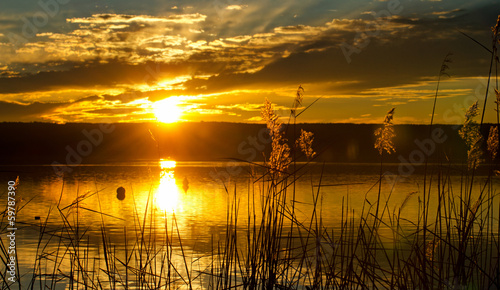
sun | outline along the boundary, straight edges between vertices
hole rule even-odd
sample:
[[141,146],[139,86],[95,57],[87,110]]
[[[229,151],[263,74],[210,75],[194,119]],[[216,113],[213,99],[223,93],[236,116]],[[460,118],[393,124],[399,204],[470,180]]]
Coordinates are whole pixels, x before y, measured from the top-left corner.
[[158,121],[165,123],[171,123],[179,121],[182,115],[183,111],[179,106],[179,102],[175,97],[170,97],[163,100],[158,101],[153,103],[153,108],[154,114]]

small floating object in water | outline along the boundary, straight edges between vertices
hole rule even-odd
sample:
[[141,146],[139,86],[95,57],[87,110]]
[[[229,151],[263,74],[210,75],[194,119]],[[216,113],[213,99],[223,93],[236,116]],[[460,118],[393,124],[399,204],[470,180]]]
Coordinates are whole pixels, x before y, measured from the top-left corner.
[[183,187],[185,194],[189,188],[189,182],[186,176],[183,181]]
[[40,216],[35,216],[34,219],[36,220],[40,220]]
[[125,189],[123,187],[119,187],[118,189],[117,187],[117,199],[122,200],[126,199],[125,198]]

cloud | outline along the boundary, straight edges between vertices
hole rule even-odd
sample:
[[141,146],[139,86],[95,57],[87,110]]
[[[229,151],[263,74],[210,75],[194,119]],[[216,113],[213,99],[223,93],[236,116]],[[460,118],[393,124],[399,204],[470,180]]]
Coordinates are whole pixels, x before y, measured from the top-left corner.
[[12,103],[8,102],[0,101],[0,121],[7,122],[15,122],[44,121],[40,116],[49,112],[62,105],[59,103],[44,103],[36,102],[29,104]]
[[457,9],[459,8],[451,10],[445,11],[435,11],[430,14],[433,15],[438,16],[439,19],[446,19],[453,18],[457,16],[459,12],[463,12],[465,10],[461,9]]
[[465,11],[462,9],[457,8],[457,9],[450,10],[446,11],[437,11],[430,13],[433,15],[444,15]]
[[220,109],[226,109],[224,110],[231,109],[236,109],[246,111],[259,111],[262,109],[263,105],[261,104],[254,104],[244,103],[246,104],[242,104],[224,105],[217,105],[216,107]]
[[174,79],[180,75],[187,75],[193,70],[200,70],[205,72],[214,73],[217,67],[208,62],[200,64],[195,63],[169,64],[148,62],[140,65],[136,65],[125,63],[118,61],[110,61],[103,63],[98,62],[92,63],[82,64],[71,69],[55,71],[47,71],[31,74],[7,78],[0,78],[0,94],[22,93],[31,92],[57,90],[71,88],[75,88],[86,89],[96,87],[103,90],[112,88],[120,85],[133,87],[139,84],[146,88],[152,89],[157,88],[158,84],[166,79]]
[[162,17],[142,15],[106,14],[96,14],[90,17],[67,19],[68,23],[79,25],[76,29],[63,33],[46,32],[37,34],[31,41],[17,48],[10,46],[4,48],[0,47],[0,52],[4,52],[0,57],[0,62],[10,64],[18,62],[27,63],[39,63],[67,61],[83,62],[98,58],[102,60],[117,59],[126,60],[130,63],[142,63],[146,61],[157,61],[166,62],[184,59],[189,56],[189,51],[184,49],[202,32],[199,25],[206,20],[206,15],[196,13],[192,14],[179,14]]
[[[227,12],[219,25],[214,17],[206,12],[159,15],[95,14],[89,17],[73,17],[68,19],[68,31],[46,31],[39,34],[30,42],[16,48],[8,43],[0,43],[0,94],[14,101],[25,94],[27,102],[59,103],[56,111],[44,111],[42,115],[51,120],[90,120],[90,116],[102,116],[114,113],[127,119],[132,115],[148,118],[145,110],[135,110],[126,104],[145,99],[150,102],[177,95],[195,96],[202,101],[197,106],[192,99],[188,105],[193,105],[193,113],[222,115],[220,111],[248,120],[254,117],[259,108],[254,99],[271,94],[286,109],[298,84],[304,84],[310,97],[345,99],[349,97],[385,99],[372,104],[383,106],[393,103],[404,105],[428,100],[433,90],[427,87],[446,52],[451,49],[456,53],[459,65],[453,64],[453,74],[457,77],[467,77],[483,73],[482,54],[470,53],[477,46],[455,31],[456,27],[463,27],[472,36],[490,33],[476,22],[478,10],[457,8],[444,9],[419,15],[410,13],[374,19],[372,12],[357,11],[356,16],[324,19],[300,23],[296,20],[279,22],[283,13],[292,11],[289,5],[259,12],[260,6],[252,4],[247,7],[238,6]],[[72,91],[71,98],[75,100],[91,94],[98,98],[77,104],[63,98],[59,91]],[[465,94],[463,90],[442,88],[443,98],[456,98]],[[342,50],[343,45],[355,46],[360,50],[351,55],[352,62],[348,63]],[[264,15],[272,15],[270,19],[254,25],[248,25],[263,19]],[[493,15],[492,9],[481,7],[480,11]],[[455,16],[454,18],[438,19],[434,16]],[[241,22],[249,27],[240,31]]]
[[91,17],[83,18],[71,18],[67,20],[69,23],[88,24],[106,24],[129,23],[164,23],[187,24],[191,24],[205,21],[207,16],[199,13],[189,14],[172,15],[165,17],[160,17],[145,15],[135,15],[113,14],[96,14]]
[[[375,70],[379,67],[396,66],[402,69],[404,64],[413,61],[407,57],[409,51],[414,51],[425,38],[409,39],[414,33],[433,35],[438,40],[442,38],[432,31],[437,28],[423,21],[393,16],[380,21],[373,19],[334,19],[321,25],[295,25],[279,26],[266,33],[246,34],[211,40],[200,30],[195,30],[188,25],[186,31],[207,38],[194,41],[177,34],[174,27],[162,24],[174,22],[192,24],[194,20],[201,22],[205,21],[205,16],[198,13],[164,17],[116,14],[98,14],[85,18],[71,18],[69,22],[78,24],[79,28],[67,33],[48,33],[38,35],[46,40],[28,44],[16,51],[17,63],[11,60],[10,71],[18,64],[25,70],[33,62],[32,70],[39,69],[38,73],[21,75],[17,77],[0,79],[0,93],[14,93],[49,90],[66,87],[100,86],[105,87],[121,84],[128,86],[147,82],[148,74],[144,67],[155,61],[169,72],[154,77],[155,81],[181,74],[192,75],[192,79],[185,80],[183,87],[191,93],[205,89],[209,92],[218,92],[247,84],[252,86],[275,81],[281,82],[322,81],[329,78],[334,78],[340,81],[352,81],[356,75],[369,77],[366,81],[377,87],[381,87],[412,80],[414,74],[400,73],[394,80],[371,80],[379,74]],[[356,45],[356,35],[361,31],[368,32],[375,29],[378,34],[368,39],[370,44],[357,58],[368,61],[373,66],[361,68],[354,64],[347,64],[340,53],[342,44]],[[400,51],[386,55],[387,47],[400,45]],[[337,67],[334,71],[324,65],[329,63]],[[204,79],[196,78],[197,74],[211,76]],[[65,64],[69,65],[67,69],[57,69]],[[362,86],[363,82],[355,85]]]
[[47,102],[43,103],[37,101],[29,103],[10,102],[0,101],[0,122],[39,121],[62,123],[71,122],[95,122],[100,120],[115,121],[121,121],[121,119],[130,119],[136,121],[147,120],[151,120],[152,116],[151,101],[146,97],[140,95],[136,96],[125,97],[126,93],[119,96],[100,96],[94,95],[64,102]]
[[249,6],[247,5],[230,5],[225,8],[227,10],[241,10]]
[[52,110],[43,113],[42,118],[46,121],[62,123],[69,122],[93,122],[101,120],[119,122],[124,120],[145,121],[153,119],[151,103],[147,98],[135,99],[129,102],[111,101],[105,98],[93,96],[93,97],[84,98],[76,101],[60,104]]

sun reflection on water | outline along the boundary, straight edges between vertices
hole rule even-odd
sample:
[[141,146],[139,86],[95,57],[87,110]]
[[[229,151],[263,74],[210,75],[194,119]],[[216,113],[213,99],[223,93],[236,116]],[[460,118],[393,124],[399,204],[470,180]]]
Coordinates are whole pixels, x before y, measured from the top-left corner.
[[161,159],[160,162],[160,167],[162,170],[171,169],[175,168],[176,166],[176,161],[172,160],[165,160]]
[[174,169],[176,165],[176,162],[172,160],[160,160],[160,167],[162,170],[160,174],[160,179],[158,188],[155,195],[156,202],[156,206],[161,210],[165,212],[171,213],[175,212],[182,211],[182,204],[180,201],[180,191],[177,185],[174,173]]

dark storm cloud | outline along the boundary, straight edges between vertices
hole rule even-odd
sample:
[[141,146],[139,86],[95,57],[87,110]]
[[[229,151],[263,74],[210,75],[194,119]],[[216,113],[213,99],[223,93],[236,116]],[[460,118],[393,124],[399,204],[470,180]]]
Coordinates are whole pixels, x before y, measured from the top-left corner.
[[44,103],[36,102],[26,105],[6,102],[0,101],[0,114],[2,117],[2,121],[30,121],[34,119],[41,121],[40,116],[46,113],[50,112],[59,107],[65,105],[61,103]]
[[118,61],[113,61],[103,64],[95,64],[77,67],[64,71],[48,71],[9,78],[0,78],[0,93],[4,94],[11,93],[21,93],[39,91],[45,91],[68,88],[82,88],[105,87],[114,86],[118,84],[154,84],[163,78],[176,76],[180,74],[185,74],[195,71],[199,71],[208,72],[213,71],[213,67],[208,64],[193,65],[187,64],[171,64],[149,63],[134,65]]
[[89,114],[108,115],[124,114],[127,115],[136,112],[141,112],[144,110],[137,108],[124,108],[120,109],[101,109],[89,110],[85,112]]

